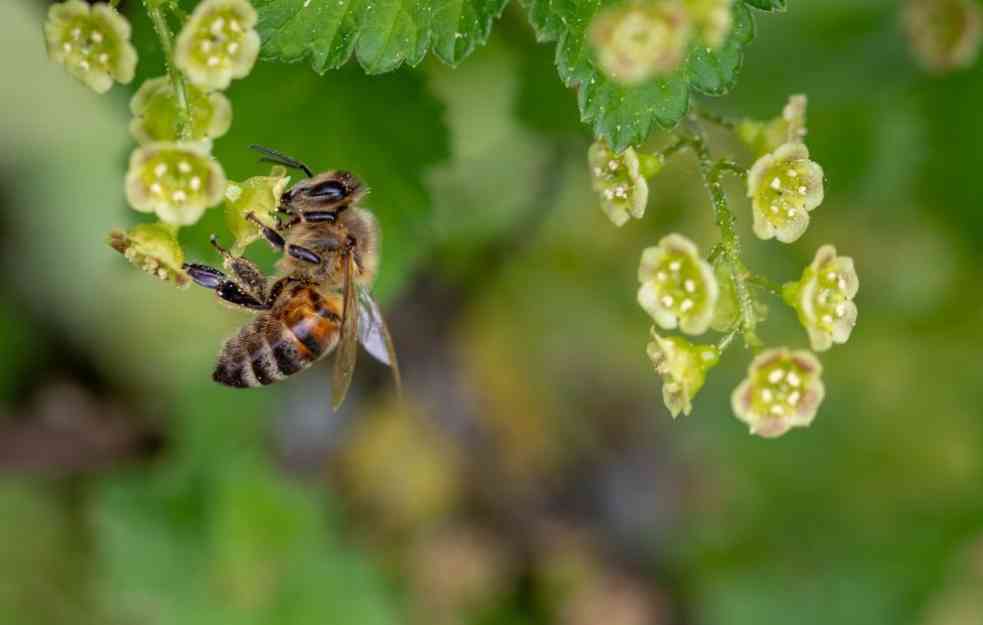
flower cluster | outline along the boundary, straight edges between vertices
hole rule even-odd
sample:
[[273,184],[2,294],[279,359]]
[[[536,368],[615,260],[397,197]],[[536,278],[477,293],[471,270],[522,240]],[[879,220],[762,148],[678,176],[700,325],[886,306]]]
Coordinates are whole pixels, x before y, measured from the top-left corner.
[[631,0],[626,3],[608,8],[598,13],[591,23],[589,35],[598,67],[609,79],[626,86],[637,85],[656,77],[665,76],[677,71],[684,62],[694,40],[698,40],[703,46],[716,49],[722,46],[733,27],[732,0]]
[[110,89],[114,81],[125,84],[132,80],[137,62],[137,53],[130,41],[131,28],[128,22],[111,6],[103,3],[90,5],[80,0],[69,0],[50,7],[45,28],[48,54],[52,61],[63,64],[67,71],[97,93],[104,93]]
[[[230,129],[232,114],[230,102],[221,92],[233,79],[247,76],[256,60],[261,42],[255,28],[258,15],[248,0],[202,0],[187,19],[174,2],[147,2],[146,7],[164,50],[173,53],[166,61],[169,74],[144,81],[131,100],[131,133],[140,146],[132,153],[125,183],[126,196],[134,211],[156,214],[160,222],[110,232],[109,244],[134,264],[156,276],[181,285],[188,281],[182,270],[183,255],[176,237],[178,228],[196,223],[207,209],[221,202],[227,187],[223,168],[210,154],[212,142]],[[106,92],[114,82],[129,83],[134,75],[138,55],[130,41],[131,25],[108,3],[89,4],[80,0],[67,0],[51,7],[44,27],[49,57],[98,93]],[[227,218],[240,246],[256,239],[256,226],[245,219],[246,212],[269,216],[288,180],[283,171],[270,177],[249,180],[229,191],[240,199],[228,202]],[[168,11],[185,22],[174,42],[169,28]]]
[[[768,306],[758,297],[766,292],[780,297],[795,310],[814,351],[824,351],[849,339],[859,313],[853,301],[860,283],[851,258],[838,256],[833,245],[822,246],[799,280],[781,286],[747,268],[741,257],[741,247],[721,177],[728,172],[746,176],[753,220],[752,228],[757,237],[789,243],[801,238],[809,223],[809,215],[824,199],[823,169],[811,159],[805,143],[807,97],[791,95],[780,117],[764,122],[746,120],[738,124],[698,110],[691,118],[693,127],[673,133],[676,140],[662,152],[646,153],[630,149],[616,155],[599,139],[588,153],[594,190],[599,193],[603,210],[618,227],[631,217],[642,218],[649,189],[645,178],[661,169],[667,157],[687,147],[696,153],[722,237],[705,259],[694,242],[673,232],[642,253],[638,271],[638,303],[655,322],[647,352],[663,384],[663,401],[673,417],[691,412],[693,399],[702,387],[709,371],[736,337],[742,337],[745,347],[758,350],[764,345],[755,328],[768,318]],[[761,352],[751,365],[748,377],[733,394],[734,413],[758,436],[775,437],[811,423],[824,396],[820,364],[813,353],[782,347]],[[702,118],[734,131],[759,157],[747,171],[730,159],[713,160],[703,129],[693,129]],[[677,329],[687,335],[700,335],[710,329],[725,334],[717,344],[697,344],[678,336],[663,336],[660,331]]]
[[904,8],[903,19],[913,51],[921,64],[928,70],[940,73],[967,67],[973,64],[978,56],[983,32],[983,8],[973,0],[909,0]]
[[766,350],[756,357],[750,365],[747,378],[739,384],[732,396],[732,406],[737,417],[748,425],[752,434],[768,438],[778,437],[795,427],[805,427],[810,425],[825,394],[825,388],[821,379],[822,367],[814,355],[807,351],[791,351],[785,348]]

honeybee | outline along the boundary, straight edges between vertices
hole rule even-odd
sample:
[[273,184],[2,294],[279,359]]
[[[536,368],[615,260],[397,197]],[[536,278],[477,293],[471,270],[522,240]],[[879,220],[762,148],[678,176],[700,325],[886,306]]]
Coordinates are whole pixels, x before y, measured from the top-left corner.
[[260,313],[223,344],[212,378],[217,382],[236,388],[266,386],[303,370],[331,352],[335,352],[332,374],[332,404],[336,410],[342,403],[352,380],[359,341],[372,356],[390,367],[398,390],[402,384],[392,338],[370,291],[379,265],[379,227],[372,213],[356,205],[368,191],[351,172],[336,170],[315,174],[305,164],[269,148],[251,145],[267,161],[303,171],[307,175],[281,195],[274,228],[268,226],[251,213],[247,216],[276,251],[285,252],[276,265],[280,276],[272,279],[264,275],[254,263],[223,248],[213,234],[210,241],[222,255],[225,272],[206,265],[188,262],[182,267],[196,284],[215,291],[220,301]]

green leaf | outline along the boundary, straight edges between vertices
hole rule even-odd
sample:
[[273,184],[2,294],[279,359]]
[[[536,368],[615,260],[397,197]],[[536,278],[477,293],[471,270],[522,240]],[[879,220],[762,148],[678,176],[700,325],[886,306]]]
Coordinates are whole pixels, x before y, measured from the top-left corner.
[[556,65],[559,74],[565,85],[578,87],[578,100],[582,121],[591,125],[595,135],[606,139],[617,150],[642,143],[657,127],[671,128],[687,113],[690,90],[709,95],[722,95],[734,86],[742,61],[744,47],[752,40],[754,33],[753,20],[746,6],[738,2],[734,6],[734,28],[719,50],[709,50],[694,43],[685,66],[670,76],[651,80],[639,86],[623,87],[611,81],[595,68],[587,32],[594,15],[603,7],[614,3],[618,0],[525,0],[525,5],[540,41],[557,41]]
[[704,94],[714,96],[722,95],[735,86],[738,74],[743,58],[743,48],[753,40],[755,31],[753,18],[745,6],[739,4],[734,7],[733,13],[734,21],[730,35],[719,50],[711,51],[701,46],[694,46],[687,61],[687,75],[692,88]]
[[777,12],[783,12],[787,10],[787,0],[743,0],[746,4],[759,10]]
[[430,49],[445,63],[455,66],[488,38],[493,20],[503,11],[508,0],[252,0],[259,14],[258,29],[263,42],[262,53],[265,58],[294,62],[309,56],[313,67],[319,73],[342,66],[354,53],[364,69],[371,74],[392,71],[402,64],[418,65]]

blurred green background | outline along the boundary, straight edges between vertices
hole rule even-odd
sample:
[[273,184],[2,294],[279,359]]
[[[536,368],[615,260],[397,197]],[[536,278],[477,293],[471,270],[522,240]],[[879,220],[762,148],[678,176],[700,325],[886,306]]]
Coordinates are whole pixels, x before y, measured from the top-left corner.
[[[317,368],[263,391],[232,391],[208,379],[219,345],[247,316],[224,309],[204,289],[177,290],[136,271],[103,243],[107,231],[144,218],[125,207],[122,180],[129,152],[128,99],[141,79],[163,71],[139,3],[124,2],[142,58],[136,82],[98,98],[46,60],[41,29],[47,2],[6,0],[0,4],[0,264],[0,623],[14,625],[454,624],[693,625],[980,625],[983,621],[983,294],[979,286],[983,256],[983,68],[932,78],[914,64],[892,0],[793,0],[785,15],[763,16],[734,93],[705,104],[724,113],[769,118],[795,93],[809,93],[810,150],[827,171],[827,198],[802,241],[790,247],[751,239],[748,207],[732,187],[751,265],[779,280],[795,278],[825,241],[856,259],[861,278],[860,322],[849,343],[822,355],[828,396],[813,426],[773,441],[752,438],[730,412],[729,395],[747,367],[749,354],[732,348],[697,399],[694,414],[673,422],[661,404],[660,383],[644,353],[649,323],[634,299],[639,252],[669,231],[686,232],[706,249],[716,237],[691,155],[680,156],[654,181],[647,217],[620,230],[609,225],[590,189],[584,160],[589,137],[577,121],[575,94],[561,87],[552,66],[553,46],[537,46],[517,5],[508,8],[489,42],[455,70],[431,61],[416,69],[368,78],[356,66],[318,76],[303,65],[261,64],[230,88],[234,127],[214,148],[232,180],[263,173],[247,143],[269,144],[321,168],[344,167],[359,173],[373,189],[367,205],[383,215],[385,259],[378,293],[392,325],[409,389],[405,407],[391,402],[386,371],[363,356],[344,410],[330,413],[327,368]],[[206,236],[224,231],[220,209],[180,235],[190,257],[216,264]],[[792,313],[775,302],[763,334],[771,344],[806,345]],[[273,256],[258,244],[248,252],[268,265]],[[738,146],[720,142],[720,149],[748,162]]]

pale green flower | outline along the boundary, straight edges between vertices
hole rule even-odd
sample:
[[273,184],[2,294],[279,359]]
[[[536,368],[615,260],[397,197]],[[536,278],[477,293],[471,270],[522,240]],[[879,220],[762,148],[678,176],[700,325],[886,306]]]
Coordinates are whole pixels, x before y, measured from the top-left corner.
[[[167,76],[146,80],[130,101],[130,106],[133,117],[130,126],[131,135],[140,143],[148,143],[158,141],[175,141],[179,139],[177,128],[178,108],[172,84]],[[215,139],[225,134],[231,126],[232,110],[228,99],[220,92],[207,93],[191,84],[186,84],[185,88],[191,115],[191,140],[199,141]]]
[[661,328],[671,330],[678,326],[685,333],[695,335],[705,333],[711,322],[719,294],[719,287],[712,268],[709,263],[700,257],[696,245],[682,235],[670,234],[662,239],[657,246],[651,247],[643,251],[638,275],[641,286],[638,293],[638,301],[642,308],[647,311]]
[[211,158],[203,145],[195,143],[156,142],[139,147],[132,154],[125,183],[127,198],[133,209],[143,212],[155,212],[161,220],[174,225],[189,225],[198,221],[206,209],[221,202],[226,183],[224,172],[218,162]]
[[225,193],[225,222],[235,241],[234,250],[241,250],[259,238],[259,227],[246,217],[251,213],[271,228],[274,223],[274,213],[279,204],[280,197],[288,185],[290,178],[286,173],[285,168],[277,166],[273,168],[270,176],[260,176],[252,177],[240,183],[229,183]]
[[183,250],[175,237],[174,228],[161,223],[137,225],[128,232],[115,228],[110,234],[107,242],[114,249],[123,254],[130,263],[159,279],[172,282],[179,287],[187,286],[190,279],[182,268],[184,260]]
[[913,51],[921,64],[930,71],[943,72],[971,66],[977,59],[983,33],[983,8],[973,0],[908,0],[903,12],[903,19]]
[[663,400],[674,419],[681,413],[688,415],[692,412],[692,400],[704,384],[707,371],[719,362],[720,353],[716,346],[694,344],[680,337],[661,337],[653,326],[651,331],[653,340],[647,347],[647,352],[657,372],[663,379]]
[[761,239],[775,238],[784,243],[794,242],[804,233],[810,221],[809,213],[821,204],[824,196],[823,169],[809,158],[809,151],[803,143],[786,143],[773,152],[762,157],[754,164],[748,174],[748,197],[752,199],[753,231]]
[[799,94],[790,96],[780,116],[766,122],[745,119],[739,123],[737,130],[738,137],[759,157],[775,151],[785,143],[803,143],[807,133],[806,117],[807,109],[807,96]]
[[792,428],[805,427],[811,424],[825,395],[825,388],[821,378],[822,366],[811,352],[802,350],[793,352],[785,348],[768,349],[753,359],[747,377],[732,393],[732,406],[736,416],[748,425],[752,434],[767,438],[779,437]]
[[733,17],[732,10],[733,0],[686,0],[686,6],[690,13],[695,28],[703,42],[710,48],[719,48],[725,41],[733,26]]
[[259,35],[254,28],[257,20],[256,12],[247,0],[203,0],[196,7],[177,38],[175,48],[175,63],[188,77],[190,81],[204,90],[225,89],[233,79],[242,78],[249,74],[256,60],[260,45]]
[[858,311],[853,300],[859,288],[859,280],[852,257],[837,256],[835,247],[825,244],[817,252],[813,261],[804,271],[800,281],[787,283],[783,288],[783,296],[787,303],[796,309],[800,321],[808,333],[812,349],[819,351],[828,350],[834,343],[841,344],[848,340],[856,323]]
[[691,35],[691,22],[689,13],[679,0],[651,0],[647,2],[633,2],[608,8],[597,14],[590,27],[589,35],[599,67],[610,79],[623,85],[637,85],[654,77],[668,75],[680,67],[686,55]]
[[70,0],[50,7],[44,28],[46,37],[48,54],[52,61],[65,65],[67,71],[97,93],[104,93],[110,89],[114,80],[124,85],[132,80],[137,62],[137,53],[130,41],[131,29],[127,20],[108,4],[102,3],[90,5],[80,0]]
[[[632,217],[639,219],[644,216],[648,198],[648,185],[640,166],[640,160],[634,149],[630,147],[620,154],[615,154],[604,139],[598,139],[591,146],[588,152],[588,162],[591,170],[592,188],[600,195],[602,209],[615,225],[620,227]],[[661,165],[661,161],[655,159],[652,169],[657,170]]]

